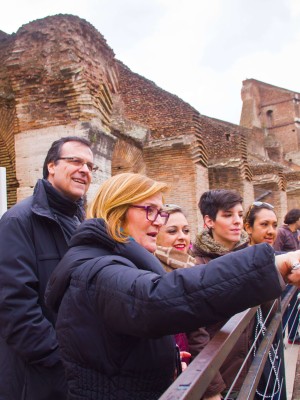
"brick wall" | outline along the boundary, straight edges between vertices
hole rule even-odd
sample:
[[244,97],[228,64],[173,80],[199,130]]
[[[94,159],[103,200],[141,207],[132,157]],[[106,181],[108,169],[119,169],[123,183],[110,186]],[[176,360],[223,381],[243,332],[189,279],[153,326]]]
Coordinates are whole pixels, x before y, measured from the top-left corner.
[[129,172],[145,174],[146,172],[146,168],[143,156],[143,152],[142,149],[133,144],[128,142],[124,140],[119,139],[115,145],[114,150],[112,157],[112,167],[111,172],[113,176],[119,173]]
[[283,153],[287,153],[293,151],[299,151],[299,129],[295,123],[295,118],[300,118],[299,110],[300,98],[299,94],[292,91],[271,85],[252,79],[250,79],[243,82],[242,96],[243,102],[241,121],[241,125],[250,128],[256,126],[264,129],[265,135],[280,143],[283,149]]
[[[243,107],[240,126],[204,116],[178,97],[160,88],[149,80],[133,72],[120,61],[115,60],[113,51],[99,32],[89,23],[77,17],[66,15],[59,15],[34,21],[20,28],[15,35],[7,35],[0,32],[0,91],[12,96],[12,107],[0,105],[0,139],[6,147],[1,147],[0,162],[11,165],[10,177],[12,189],[19,185],[18,200],[30,194],[37,178],[41,177],[42,162],[52,141],[64,135],[81,135],[92,140],[96,163],[101,167],[94,175],[89,197],[93,195],[99,184],[113,174],[125,171],[146,173],[156,179],[168,180],[172,187],[168,200],[185,204],[195,232],[202,223],[197,209],[197,203],[202,192],[214,187],[224,187],[238,190],[245,199],[245,204],[251,203],[256,194],[262,190],[264,184],[271,184],[276,193],[274,200],[283,210],[286,194],[280,166],[274,167],[272,160],[279,162],[289,171],[300,162],[299,144],[300,128],[292,119],[299,116],[299,95],[292,92],[253,80],[244,81],[242,91]],[[253,168],[258,162],[272,170],[261,170]],[[255,195],[252,180],[257,187]],[[296,197],[290,196],[290,201]]]
[[174,146],[165,144],[160,146],[151,147],[149,146],[144,149],[144,156],[146,167],[147,175],[154,179],[166,182],[170,185],[170,190],[165,197],[166,202],[180,205],[186,211],[188,219],[192,229],[192,238],[202,225],[202,220],[199,213],[197,205],[201,194],[208,189],[208,182],[207,169],[200,164],[194,163],[191,158],[191,153],[192,146],[178,143]]
[[2,99],[4,101],[0,101],[0,166],[6,168],[7,202],[8,207],[11,207],[16,202],[17,198],[17,192],[18,182],[16,178],[15,159],[14,129],[15,115],[14,104],[10,101],[5,101]]
[[78,120],[88,120],[96,118],[102,123],[103,129],[109,131],[110,117],[112,105],[111,92],[117,91],[117,72],[114,66],[114,53],[108,46],[102,35],[89,23],[77,17],[60,15],[37,20],[21,27],[13,38],[10,48],[10,54],[6,59],[3,67],[11,83],[16,100],[16,109],[20,132],[40,128],[51,125],[63,125]]

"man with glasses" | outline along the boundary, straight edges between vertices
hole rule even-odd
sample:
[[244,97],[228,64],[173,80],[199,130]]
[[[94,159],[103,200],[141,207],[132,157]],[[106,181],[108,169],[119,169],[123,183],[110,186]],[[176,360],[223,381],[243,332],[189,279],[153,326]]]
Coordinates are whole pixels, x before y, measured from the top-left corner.
[[7,211],[0,221],[0,399],[19,400],[61,400],[66,398],[66,384],[58,350],[58,345],[54,328],[55,317],[44,305],[44,292],[49,276],[67,250],[70,237],[84,218],[83,199],[91,183],[92,173],[95,168],[90,142],[83,138],[70,136],[54,141],[46,157],[43,168],[43,179],[38,180],[33,195],[17,204]]

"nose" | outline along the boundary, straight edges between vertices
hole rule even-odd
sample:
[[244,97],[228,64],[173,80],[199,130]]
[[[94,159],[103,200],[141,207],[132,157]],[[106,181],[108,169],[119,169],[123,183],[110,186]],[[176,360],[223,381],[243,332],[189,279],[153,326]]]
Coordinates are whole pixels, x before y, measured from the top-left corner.
[[272,226],[268,226],[267,232],[269,233],[273,233],[273,235],[276,231],[276,229]]
[[91,172],[88,167],[87,164],[88,163],[83,163],[79,170],[80,171],[87,173],[90,173]]
[[165,219],[158,214],[156,219],[154,219],[156,220],[152,222],[152,224],[160,227],[163,225],[164,225]]
[[185,239],[187,235],[188,234],[186,234],[180,229],[178,232],[178,239]]
[[238,214],[234,214],[233,217],[233,223],[236,224],[241,224],[243,222],[243,218],[242,216]]

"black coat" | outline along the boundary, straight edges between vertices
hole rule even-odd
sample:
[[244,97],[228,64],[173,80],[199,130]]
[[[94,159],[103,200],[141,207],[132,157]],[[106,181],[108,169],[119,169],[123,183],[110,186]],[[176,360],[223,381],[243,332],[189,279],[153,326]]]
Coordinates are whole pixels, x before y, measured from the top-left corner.
[[[195,329],[199,326],[225,319],[242,310],[279,296],[281,292],[281,285],[274,263],[274,251],[268,244],[255,246],[210,262],[209,267],[199,266],[165,273],[159,262],[155,257],[134,241],[124,244],[117,244],[107,234],[102,219],[87,220],[79,227],[71,242],[71,247],[50,278],[46,294],[46,303],[55,311],[59,310],[56,326],[62,357],[66,370],[69,387],[69,399],[126,400],[157,399],[170,384],[174,375],[174,340],[169,335]],[[227,269],[223,264],[232,266]]]
[[67,250],[67,240],[58,222],[50,211],[44,186],[42,181],[38,181],[33,195],[12,207],[0,220],[0,400],[59,400],[65,398],[66,386],[62,364],[58,352],[58,344],[55,331],[53,327],[55,316],[44,305],[44,293],[49,276]]

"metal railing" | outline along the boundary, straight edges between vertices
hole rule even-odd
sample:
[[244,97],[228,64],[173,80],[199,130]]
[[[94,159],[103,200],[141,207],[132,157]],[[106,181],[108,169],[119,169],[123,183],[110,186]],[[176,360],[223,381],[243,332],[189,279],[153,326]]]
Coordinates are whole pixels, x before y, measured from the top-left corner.
[[[184,372],[180,375],[160,398],[159,400],[200,400],[212,380],[239,338],[241,334],[255,315],[258,307],[247,310],[232,317],[210,341],[200,353],[195,358]],[[291,299],[296,292],[297,288],[292,287],[282,301],[278,300],[279,305],[268,324],[263,338],[256,353],[249,370],[238,395],[238,400],[251,400],[253,399],[271,347],[277,331],[282,335],[282,314],[286,309]],[[284,362],[282,339],[281,344],[277,349],[280,360],[281,392],[279,399],[283,400],[286,399],[286,392]]]

